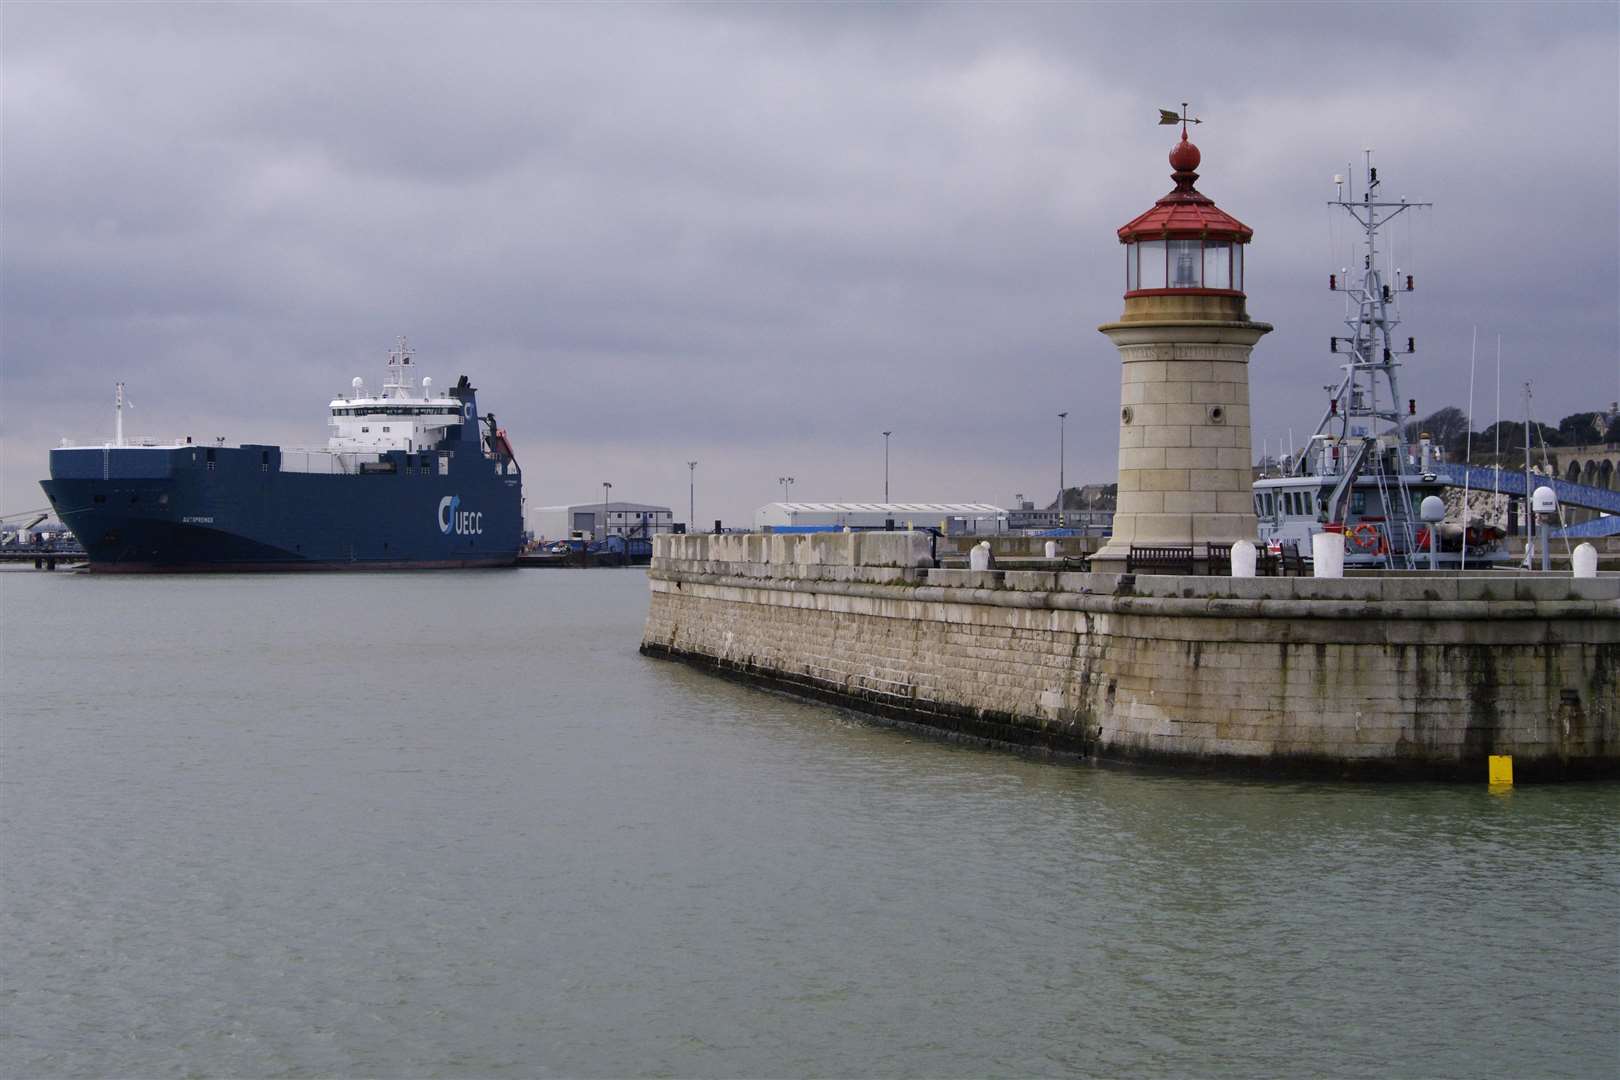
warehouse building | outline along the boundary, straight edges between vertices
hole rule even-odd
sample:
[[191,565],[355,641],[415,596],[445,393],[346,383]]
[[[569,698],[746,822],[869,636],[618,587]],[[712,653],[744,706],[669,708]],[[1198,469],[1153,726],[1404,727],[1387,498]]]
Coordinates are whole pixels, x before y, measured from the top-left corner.
[[991,504],[965,503],[845,503],[777,502],[764,505],[755,511],[755,529],[848,527],[852,529],[917,528],[940,528],[949,534],[1006,532],[1006,510]]
[[598,502],[533,508],[528,512],[528,529],[538,539],[554,540],[567,539],[577,532],[585,534],[592,540],[607,536],[644,537],[675,531],[670,507],[619,501]]

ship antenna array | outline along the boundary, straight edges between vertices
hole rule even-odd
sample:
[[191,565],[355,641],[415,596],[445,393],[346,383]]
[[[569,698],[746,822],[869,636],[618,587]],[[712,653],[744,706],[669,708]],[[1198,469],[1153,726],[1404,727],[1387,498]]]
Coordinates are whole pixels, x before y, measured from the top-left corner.
[[1394,335],[1400,321],[1397,294],[1415,290],[1413,274],[1402,275],[1397,267],[1381,268],[1380,234],[1392,220],[1411,209],[1432,208],[1433,203],[1380,199],[1377,194],[1380,183],[1371,148],[1365,148],[1365,183],[1357,200],[1352,177],[1334,175],[1335,198],[1327,204],[1348,214],[1360,228],[1364,249],[1360,268],[1347,267],[1330,274],[1330,290],[1346,294],[1345,324],[1350,334],[1330,338],[1330,351],[1348,354],[1341,383],[1330,391],[1330,404],[1315,432],[1318,436],[1337,423],[1341,441],[1360,435],[1376,436],[1383,425],[1391,427],[1400,462],[1407,457],[1407,440],[1400,405],[1396,357],[1415,354],[1415,339],[1408,337],[1403,344]]
[[135,404],[125,396],[125,383],[119,380],[115,385],[115,445],[122,448],[125,444],[123,429],[123,412],[126,407],[133,410]]

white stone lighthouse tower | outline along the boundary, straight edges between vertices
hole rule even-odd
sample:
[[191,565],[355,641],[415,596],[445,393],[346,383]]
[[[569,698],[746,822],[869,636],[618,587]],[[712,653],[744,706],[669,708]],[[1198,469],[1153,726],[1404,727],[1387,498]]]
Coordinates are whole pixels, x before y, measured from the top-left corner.
[[1117,508],[1111,541],[1092,559],[1097,570],[1122,571],[1130,546],[1220,544],[1258,537],[1253,509],[1248,364],[1251,348],[1272,326],[1248,319],[1244,290],[1244,255],[1253,230],[1219,209],[1194,187],[1201,154],[1187,137],[1185,120],[1180,141],[1169,154],[1176,188],[1117,232],[1126,254],[1124,313],[1119,321],[1098,327],[1118,348],[1122,362]]

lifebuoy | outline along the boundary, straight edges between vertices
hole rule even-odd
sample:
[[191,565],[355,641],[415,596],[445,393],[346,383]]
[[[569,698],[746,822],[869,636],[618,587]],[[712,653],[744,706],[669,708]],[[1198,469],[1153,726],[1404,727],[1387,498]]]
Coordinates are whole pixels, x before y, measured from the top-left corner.
[[1351,529],[1349,535],[1354,546],[1359,550],[1375,554],[1384,554],[1384,543],[1382,535],[1376,525],[1363,522]]

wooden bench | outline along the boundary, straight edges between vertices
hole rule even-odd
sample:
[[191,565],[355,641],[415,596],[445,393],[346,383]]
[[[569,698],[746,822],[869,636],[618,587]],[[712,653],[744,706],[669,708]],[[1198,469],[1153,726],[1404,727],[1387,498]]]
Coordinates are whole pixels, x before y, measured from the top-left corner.
[[1125,572],[1132,574],[1138,573],[1161,574],[1181,574],[1186,575],[1194,573],[1194,552],[1192,546],[1145,546],[1131,545],[1128,550]]

